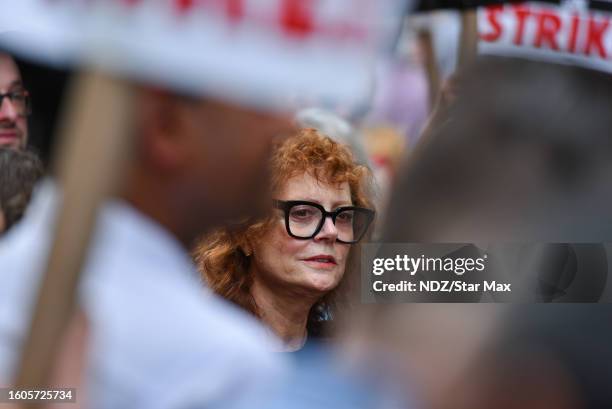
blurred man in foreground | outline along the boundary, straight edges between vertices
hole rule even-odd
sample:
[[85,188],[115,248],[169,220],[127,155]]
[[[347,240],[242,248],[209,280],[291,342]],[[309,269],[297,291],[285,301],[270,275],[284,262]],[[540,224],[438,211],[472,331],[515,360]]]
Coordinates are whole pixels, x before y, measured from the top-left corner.
[[[80,288],[80,305],[86,317],[86,356],[67,357],[76,361],[85,360],[84,370],[86,395],[77,396],[78,403],[95,408],[141,408],[236,407],[249,402],[254,405],[283,370],[283,361],[270,353],[273,342],[254,320],[204,290],[185,250],[198,235],[214,225],[253,213],[266,196],[263,191],[268,153],[274,138],[290,127],[282,116],[213,100],[185,96],[151,87],[130,85],[134,87],[133,120],[130,126],[134,139],[130,161],[124,176],[120,198],[107,203],[99,215]],[[1,277],[4,284],[0,290],[0,381],[9,384],[14,375],[21,345],[25,336],[33,301],[49,247],[54,215],[61,198],[61,188],[48,181],[35,198],[31,213],[0,248]]]
[[28,129],[27,118],[30,108],[28,91],[24,88],[19,69],[14,59],[10,55],[0,52],[0,147],[10,147],[18,149],[25,148],[28,140]]
[[562,290],[551,299],[557,302],[598,302],[605,288],[593,286],[599,273],[595,260],[568,257],[531,262],[528,256],[532,244],[579,243],[576,249],[599,247],[612,237],[612,140],[609,135],[612,119],[608,113],[612,76],[579,68],[500,58],[485,58],[461,78],[456,99],[442,112],[408,162],[390,206],[388,220],[402,223],[388,222],[384,240],[389,243],[473,243],[485,249],[490,258],[507,255],[495,249],[509,243],[528,244],[518,261],[527,267],[510,269],[508,281],[524,275],[535,283],[520,301],[527,304],[509,306],[488,304],[495,299],[482,297],[481,304],[433,304],[377,306],[376,322],[370,322],[368,331],[382,333],[382,342],[390,352],[394,345],[403,357],[406,371],[427,408],[579,409],[612,407],[609,383],[612,357],[604,345],[612,343],[612,333],[604,328],[612,315],[609,304],[543,305],[546,286]]

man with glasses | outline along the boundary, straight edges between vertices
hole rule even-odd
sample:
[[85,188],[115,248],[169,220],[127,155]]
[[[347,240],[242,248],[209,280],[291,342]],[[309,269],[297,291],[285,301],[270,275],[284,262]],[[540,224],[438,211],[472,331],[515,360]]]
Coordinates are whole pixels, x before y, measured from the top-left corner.
[[10,55],[4,53],[0,53],[0,148],[4,147],[8,147],[16,149],[21,149],[25,148],[28,140],[28,131],[27,116],[29,113],[29,96],[28,92],[24,87],[19,70],[15,61]]

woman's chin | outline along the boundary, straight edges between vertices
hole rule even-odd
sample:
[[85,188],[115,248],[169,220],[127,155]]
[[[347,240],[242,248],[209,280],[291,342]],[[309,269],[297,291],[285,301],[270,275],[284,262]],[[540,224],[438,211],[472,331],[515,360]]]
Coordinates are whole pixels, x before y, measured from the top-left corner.
[[314,291],[321,293],[326,293],[335,289],[338,285],[341,277],[336,278],[335,274],[324,274],[318,273],[314,274],[310,273],[307,278],[306,283],[308,287]]

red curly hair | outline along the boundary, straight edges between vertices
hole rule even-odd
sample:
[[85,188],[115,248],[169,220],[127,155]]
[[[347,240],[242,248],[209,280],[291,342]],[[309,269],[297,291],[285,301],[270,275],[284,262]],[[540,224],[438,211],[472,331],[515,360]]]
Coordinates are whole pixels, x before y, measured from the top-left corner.
[[[361,207],[373,208],[371,200],[371,187],[372,177],[368,167],[356,163],[349,148],[321,134],[316,129],[301,129],[274,149],[271,162],[272,193],[280,192],[290,178],[305,174],[309,174],[319,181],[333,185],[340,185],[347,182],[349,186],[353,205]],[[261,318],[255,301],[250,291],[254,279],[249,272],[251,258],[243,251],[250,238],[260,237],[269,228],[272,218],[268,216],[261,219],[249,221],[237,227],[219,229],[203,237],[196,246],[193,255],[201,275],[213,291]],[[358,244],[352,247],[343,278],[337,288],[324,296],[312,307],[308,319],[308,333],[316,333],[322,322],[338,305],[346,303],[348,278],[358,266],[355,248]]]

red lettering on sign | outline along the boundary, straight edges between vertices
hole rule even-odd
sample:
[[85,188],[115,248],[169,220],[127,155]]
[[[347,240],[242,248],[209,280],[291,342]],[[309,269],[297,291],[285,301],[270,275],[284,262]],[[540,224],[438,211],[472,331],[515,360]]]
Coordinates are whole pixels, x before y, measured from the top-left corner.
[[489,23],[493,31],[486,33],[480,33],[480,39],[484,41],[490,42],[494,42],[498,40],[502,33],[502,28],[498,20],[498,14],[503,11],[503,6],[491,6],[486,8],[486,16]]
[[314,0],[283,0],[281,7],[281,23],[286,32],[293,35],[301,36],[305,36],[313,32],[314,28],[312,4]]
[[244,15],[244,9],[243,0],[226,0],[226,11],[230,21],[236,22],[242,19]]
[[556,37],[561,28],[561,19],[555,14],[549,11],[542,11],[538,20],[538,29],[535,41],[534,46],[540,48],[547,42],[550,48],[558,51],[559,49]]
[[570,36],[568,44],[568,51],[572,53],[576,53],[576,47],[578,34],[578,30],[580,26],[580,17],[578,14],[574,14],[572,17]]
[[592,16],[589,20],[588,33],[587,40],[584,53],[587,55],[591,55],[594,47],[598,53],[601,58],[607,58],[607,54],[605,49],[603,45],[603,36],[609,27],[609,19],[606,19],[599,22],[595,21]]
[[532,14],[528,7],[521,5],[515,7],[515,12],[517,19],[517,30],[515,34],[514,41],[514,45],[523,45],[523,36],[525,28],[525,21],[528,17],[532,15]]
[[[498,46],[507,49],[514,47],[526,48],[525,52],[532,52],[531,48],[550,50],[568,55],[573,54],[580,60],[597,59],[607,60],[612,57],[611,43],[612,39],[612,15],[607,13],[582,11],[575,8],[567,8],[563,7],[555,8],[551,6],[545,7],[533,4],[528,5],[522,3],[513,5],[487,7],[480,10],[479,20],[481,29],[480,36],[481,41],[493,43],[499,42]],[[491,49],[495,53],[495,46]]]

